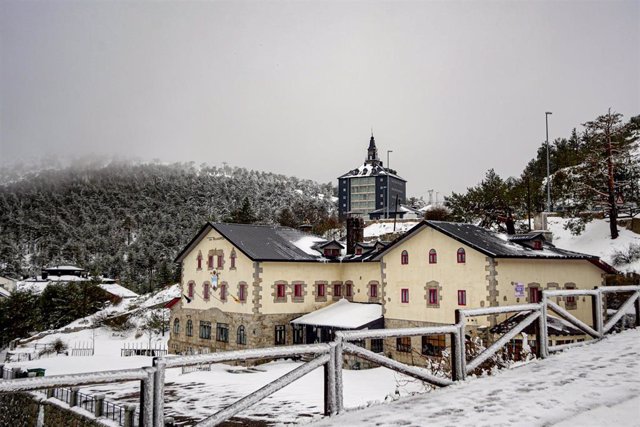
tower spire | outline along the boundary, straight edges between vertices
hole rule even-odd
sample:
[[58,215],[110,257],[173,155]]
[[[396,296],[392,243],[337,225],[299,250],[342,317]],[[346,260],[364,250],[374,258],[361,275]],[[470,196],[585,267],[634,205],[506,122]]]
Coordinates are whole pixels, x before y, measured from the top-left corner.
[[368,149],[367,151],[368,153],[365,163],[373,165],[377,165],[381,163],[378,156],[377,148],[375,143],[375,139],[373,133],[373,129],[372,131]]

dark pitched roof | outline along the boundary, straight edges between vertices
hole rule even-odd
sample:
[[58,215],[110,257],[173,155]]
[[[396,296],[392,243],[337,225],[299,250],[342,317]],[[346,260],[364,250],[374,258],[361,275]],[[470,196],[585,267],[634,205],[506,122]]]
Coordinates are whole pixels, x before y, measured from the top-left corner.
[[540,237],[545,240],[544,233],[542,232],[530,232],[532,233],[518,234],[508,236],[508,240],[518,242],[523,241],[528,241],[533,240],[539,237]]
[[[223,236],[249,258],[254,261],[315,261],[322,257],[310,248],[315,243],[327,241],[323,238],[302,232],[293,228],[271,225],[238,224],[220,223],[207,223],[185,248],[181,252],[176,258],[176,262],[182,261],[188,252],[208,233],[210,229],[214,229]],[[306,251],[301,248],[306,248]]]
[[599,260],[597,256],[589,255],[570,251],[558,248],[550,244],[545,243],[542,250],[535,250],[519,244],[509,241],[507,237],[471,224],[424,220],[395,240],[376,256],[376,260],[403,240],[410,237],[424,227],[430,227],[492,258],[522,258],[545,259],[574,259]]

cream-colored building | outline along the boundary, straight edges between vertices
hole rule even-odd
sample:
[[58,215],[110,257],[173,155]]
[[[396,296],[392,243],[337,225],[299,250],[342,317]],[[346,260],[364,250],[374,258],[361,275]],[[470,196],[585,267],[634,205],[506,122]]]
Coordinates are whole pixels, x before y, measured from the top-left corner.
[[[472,225],[433,221],[423,221],[396,240],[386,245],[357,245],[356,253],[348,254],[339,242],[325,240],[290,228],[274,226],[207,223],[176,258],[182,265],[182,300],[172,307],[170,351],[178,353],[216,351],[244,348],[305,343],[330,340],[338,326],[329,319],[341,316],[334,309],[325,316],[314,316],[314,325],[291,321],[306,314],[320,310],[342,299],[355,303],[378,304],[381,315],[359,318],[359,325],[349,324],[349,328],[380,327],[394,328],[454,323],[455,309],[508,305],[536,302],[542,289],[590,289],[603,283],[603,274],[610,268],[596,257],[558,249],[546,242],[541,234],[502,236]],[[429,355],[444,345],[443,338],[415,338],[372,342],[365,345],[401,360],[413,358],[414,353]],[[591,321],[590,300],[569,300],[559,303],[585,321]],[[503,317],[476,319],[476,329],[486,330],[507,319]]]

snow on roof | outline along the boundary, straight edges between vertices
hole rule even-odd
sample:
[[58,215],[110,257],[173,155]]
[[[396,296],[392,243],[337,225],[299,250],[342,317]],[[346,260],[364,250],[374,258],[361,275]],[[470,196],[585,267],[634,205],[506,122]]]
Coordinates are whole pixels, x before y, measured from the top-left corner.
[[143,303],[142,306],[149,307],[170,301],[175,298],[181,297],[181,289],[179,283],[172,285],[167,287],[162,290],[154,295]]
[[110,294],[118,296],[124,298],[130,298],[137,297],[138,294],[118,284],[100,284],[98,286]]
[[394,229],[394,225],[393,221],[385,222],[378,222],[367,225],[364,229],[363,233],[365,238],[378,237],[390,233],[394,233],[405,232],[417,225],[421,221],[415,220],[417,221],[403,222],[397,222],[395,226],[395,232]]
[[365,163],[358,167],[339,177],[342,178],[369,177],[370,176],[387,176],[394,177],[404,181],[405,180],[398,175],[394,171],[379,165],[373,165]]
[[291,243],[304,252],[309,255],[316,256],[320,255],[317,250],[312,248],[319,243],[325,243],[326,240],[316,236],[308,235],[303,237],[298,240],[291,242]]
[[83,271],[85,270],[76,266],[64,265],[58,265],[60,266],[55,266],[49,267],[45,269],[46,271],[51,270],[68,270]]
[[339,328],[351,329],[355,329],[379,319],[382,317],[382,306],[378,304],[355,303],[342,299],[328,306],[304,315],[291,321],[292,324],[306,324]]

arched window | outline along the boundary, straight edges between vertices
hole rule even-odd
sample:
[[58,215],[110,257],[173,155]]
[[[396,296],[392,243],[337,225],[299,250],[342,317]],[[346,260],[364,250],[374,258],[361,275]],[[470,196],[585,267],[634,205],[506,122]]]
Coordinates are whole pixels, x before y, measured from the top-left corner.
[[202,269],[202,254],[200,253],[198,253],[197,258],[197,269],[200,270]]
[[435,249],[431,249],[429,252],[429,264],[436,264],[437,262],[437,253]]
[[230,257],[230,263],[231,261],[230,269],[235,269],[236,267],[236,254],[235,250],[232,250]]
[[246,338],[245,327],[242,325],[240,325],[237,330],[237,344],[244,345],[246,345]]
[[193,298],[194,296],[194,289],[195,283],[193,282],[189,282],[188,285],[188,295],[186,295],[190,298]]
[[204,282],[203,285],[203,297],[206,301],[207,300],[210,298],[210,285],[208,282]]
[[457,252],[457,263],[465,263],[466,261],[466,254],[464,249],[463,248],[459,248]]
[[193,324],[192,320],[189,319],[187,322],[186,327],[186,336],[187,336],[191,337],[193,334]]
[[173,327],[173,331],[176,335],[180,333],[180,322],[178,318],[177,317],[174,321]]
[[401,264],[404,265],[408,264],[409,260],[408,252],[405,249],[401,254]]

